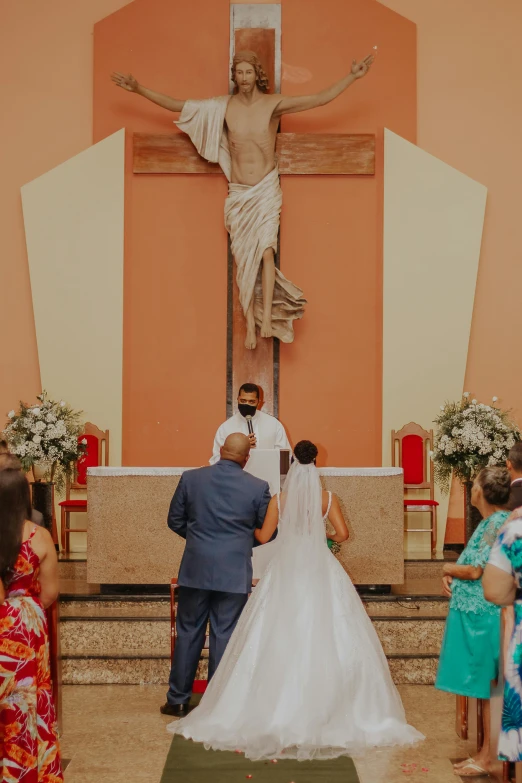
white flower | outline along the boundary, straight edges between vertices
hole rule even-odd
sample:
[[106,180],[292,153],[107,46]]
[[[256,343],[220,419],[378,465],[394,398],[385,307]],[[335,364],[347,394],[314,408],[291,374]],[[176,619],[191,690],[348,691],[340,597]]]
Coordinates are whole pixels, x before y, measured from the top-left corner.
[[37,435],[34,435],[32,439],[34,443],[38,444],[40,443],[42,439],[40,435],[36,434]]
[[31,410],[31,411],[33,415],[38,416],[39,416],[41,412],[39,407],[36,407]]
[[13,410],[11,410],[10,412],[9,410],[8,417],[12,419],[15,415],[15,411]]
[[444,411],[444,406],[439,406],[441,411]]
[[493,396],[492,399],[493,403],[494,402],[498,401],[498,397],[497,396]]
[[81,444],[83,445],[87,445],[87,443],[88,443],[86,438],[84,438],[81,440]]
[[66,405],[66,403],[63,399],[62,401],[61,399],[60,404],[61,407],[65,407]]
[[464,392],[463,395],[466,399],[467,398],[470,396],[470,393],[468,392]]
[[477,400],[476,399],[472,399],[472,404],[475,405],[477,404]]

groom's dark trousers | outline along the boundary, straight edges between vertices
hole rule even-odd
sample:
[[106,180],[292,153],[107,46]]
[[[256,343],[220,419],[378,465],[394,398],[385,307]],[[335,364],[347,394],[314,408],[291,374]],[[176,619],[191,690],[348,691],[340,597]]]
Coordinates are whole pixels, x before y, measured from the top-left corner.
[[214,674],[251,591],[252,577],[251,559],[255,528],[261,527],[270,501],[269,484],[244,472],[239,464],[228,460],[221,460],[213,466],[187,471],[182,476],[171,503],[168,519],[168,527],[187,540],[179,572],[175,654],[171,670],[167,700],[171,705],[188,703],[205,639],[207,623],[210,619],[209,662],[208,679]]

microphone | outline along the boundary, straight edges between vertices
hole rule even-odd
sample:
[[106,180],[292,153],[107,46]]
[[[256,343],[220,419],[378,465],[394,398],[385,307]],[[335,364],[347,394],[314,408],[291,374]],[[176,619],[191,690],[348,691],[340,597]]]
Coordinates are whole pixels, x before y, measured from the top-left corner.
[[253,435],[254,434],[252,422],[252,416],[250,415],[248,415],[244,418],[246,418],[249,434],[249,435]]

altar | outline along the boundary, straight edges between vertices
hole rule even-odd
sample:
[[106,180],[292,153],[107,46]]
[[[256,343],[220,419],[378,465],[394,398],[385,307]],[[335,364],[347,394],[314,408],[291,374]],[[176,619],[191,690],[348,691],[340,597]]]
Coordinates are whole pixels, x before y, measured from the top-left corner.
[[[171,499],[183,472],[191,468],[175,467],[99,467],[88,470],[88,490],[87,579],[89,583],[113,585],[167,584],[178,573],[185,542],[167,527],[167,516]],[[319,469],[323,486],[337,495],[350,532],[350,539],[342,545],[338,558],[355,584],[401,584],[404,580],[403,530],[403,476],[400,468],[331,468]]]

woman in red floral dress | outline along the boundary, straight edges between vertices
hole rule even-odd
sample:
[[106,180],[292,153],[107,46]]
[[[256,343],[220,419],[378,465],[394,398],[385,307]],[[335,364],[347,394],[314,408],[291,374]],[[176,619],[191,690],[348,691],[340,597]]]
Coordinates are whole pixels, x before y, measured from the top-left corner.
[[3,783],[62,783],[63,777],[56,731],[56,720],[51,687],[48,634],[45,610],[58,596],[58,571],[56,551],[49,532],[27,521],[30,516],[30,498],[27,480],[18,469],[0,470],[0,770]]

